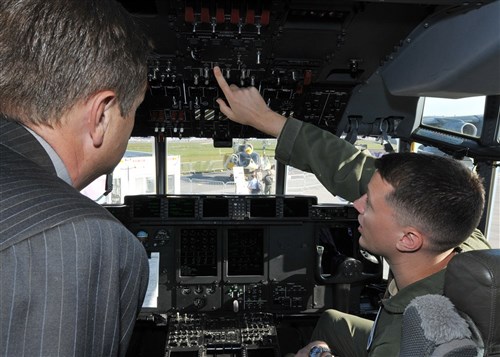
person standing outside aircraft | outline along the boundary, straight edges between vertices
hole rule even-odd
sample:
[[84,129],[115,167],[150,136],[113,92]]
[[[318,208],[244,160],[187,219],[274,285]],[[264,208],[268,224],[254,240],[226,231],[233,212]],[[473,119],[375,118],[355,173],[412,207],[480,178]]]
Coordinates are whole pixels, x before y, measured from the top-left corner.
[[248,182],[248,188],[251,194],[255,194],[256,195],[261,193],[261,186],[260,182],[258,178],[257,172],[254,171],[252,175],[252,177]]
[[146,291],[148,279],[148,262],[146,252],[138,240],[106,210],[78,192],[101,175],[111,172],[123,156],[134,124],[135,111],[143,99],[147,84],[147,58],[153,48],[128,13],[115,0],[0,0],[0,200],[0,356],[124,356]]
[[265,171],[265,175],[263,176],[264,190],[264,194],[266,195],[270,195],[271,193],[272,186],[274,181],[275,173],[275,165],[273,164],[270,169]]
[[[360,245],[373,253],[382,255],[388,260],[395,277],[389,291],[395,296],[389,300],[382,310],[368,350],[366,349],[373,322],[330,309],[322,315],[313,334],[313,342],[298,352],[297,356],[307,356],[314,347],[331,347],[336,354],[354,356],[381,356],[398,355],[401,323],[403,310],[410,298],[426,293],[442,293],[444,268],[455,252],[462,250],[490,248],[481,233],[474,229],[479,221],[484,203],[484,190],[478,176],[453,160],[415,154],[395,154],[381,159],[380,164],[373,158],[362,153],[352,145],[325,131],[292,118],[286,118],[270,110],[255,88],[242,88],[227,85],[218,68],[214,68],[215,76],[228,102],[218,99],[221,111],[230,119],[246,125],[250,125],[268,134],[279,137],[275,158],[285,163],[314,173],[329,191],[352,201],[360,213],[359,219],[362,227]],[[415,163],[401,172],[412,174],[412,180],[398,174],[406,159],[417,158],[409,160]],[[454,180],[455,173],[465,185],[452,186],[460,190],[450,192],[448,178]],[[411,202],[412,191],[419,193],[414,198],[431,200],[422,208]],[[434,167],[434,181],[427,174],[427,164],[438,162]],[[447,201],[436,200],[444,189],[447,193]],[[444,240],[455,237],[445,245],[438,244],[437,236]],[[471,194],[475,197],[473,209],[470,209],[468,200]],[[375,219],[385,223],[383,227],[369,223]],[[447,206],[444,202],[459,201],[459,206]],[[460,196],[464,187],[468,187],[467,196]],[[433,185],[433,194],[425,188],[427,184]],[[448,233],[436,233],[446,227]],[[433,214],[435,203],[440,209]],[[419,185],[419,189],[410,186]]]

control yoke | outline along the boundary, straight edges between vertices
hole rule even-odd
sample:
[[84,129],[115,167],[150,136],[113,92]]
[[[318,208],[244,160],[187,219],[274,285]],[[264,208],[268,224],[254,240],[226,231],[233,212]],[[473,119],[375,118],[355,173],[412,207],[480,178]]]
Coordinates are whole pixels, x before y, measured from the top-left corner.
[[316,280],[323,285],[334,284],[350,284],[368,280],[378,277],[379,273],[367,273],[363,272],[363,263],[355,258],[349,257],[345,257],[337,266],[336,271],[331,274],[323,274],[322,269],[322,258],[324,251],[324,247],[320,245],[316,245],[316,253],[315,276]]

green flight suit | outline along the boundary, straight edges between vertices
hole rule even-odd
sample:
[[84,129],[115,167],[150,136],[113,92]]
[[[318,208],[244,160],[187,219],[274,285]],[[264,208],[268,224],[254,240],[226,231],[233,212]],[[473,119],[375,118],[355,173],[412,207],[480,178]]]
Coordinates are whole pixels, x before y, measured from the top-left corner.
[[[348,200],[353,201],[365,194],[369,182],[375,171],[374,158],[359,150],[353,145],[331,133],[312,125],[289,117],[280,135],[276,149],[276,158],[283,163],[305,171],[314,173],[320,182],[333,194]],[[390,298],[382,300],[382,306],[373,335],[371,346],[367,352],[367,346],[373,321],[333,310],[329,310],[322,314],[312,336],[312,340],[322,340],[328,343],[334,353],[342,357],[372,356],[383,357],[398,356],[401,337],[401,327],[404,310],[411,300],[418,296],[428,294],[443,294],[445,269],[428,277],[406,287]],[[472,234],[457,250],[489,249],[490,247],[484,236],[479,230],[475,230]]]
[[374,158],[365,154],[346,141],[339,138],[333,134],[315,126],[289,117],[279,137],[275,153],[277,159],[283,163],[308,172],[314,173],[318,179],[329,192],[350,201],[354,201],[365,193],[369,182],[375,171]]

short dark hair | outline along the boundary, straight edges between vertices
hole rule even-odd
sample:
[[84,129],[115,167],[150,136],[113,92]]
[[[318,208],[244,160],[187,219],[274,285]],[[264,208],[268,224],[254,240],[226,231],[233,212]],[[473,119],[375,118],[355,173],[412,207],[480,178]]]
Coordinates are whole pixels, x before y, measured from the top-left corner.
[[438,251],[444,251],[462,244],[478,225],[484,209],[485,192],[482,180],[476,173],[457,160],[441,156],[419,153],[397,153],[385,155],[376,160],[375,165],[383,180],[394,186],[394,191],[385,198],[392,205],[400,224],[415,226],[429,236],[430,248]]
[[133,104],[145,88],[147,79],[147,59],[151,52],[152,46],[136,22],[122,6],[113,0],[0,0],[0,107],[3,114],[36,124],[56,124],[48,122],[50,118],[56,120],[79,101],[87,99],[93,94],[101,90],[113,90],[117,95],[122,115],[128,115]]

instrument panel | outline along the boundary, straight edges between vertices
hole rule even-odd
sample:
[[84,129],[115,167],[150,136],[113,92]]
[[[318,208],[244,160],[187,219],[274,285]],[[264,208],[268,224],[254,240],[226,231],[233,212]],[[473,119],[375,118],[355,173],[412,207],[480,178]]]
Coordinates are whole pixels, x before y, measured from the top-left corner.
[[[314,196],[256,196],[188,195],[184,196],[166,195],[140,195],[125,197],[125,206],[118,208],[109,208],[143,244],[151,258],[157,263],[151,269],[155,276],[149,280],[155,282],[153,296],[143,308],[143,312],[161,313],[226,312],[313,313],[331,306],[332,293],[327,284],[317,280],[318,270],[328,276],[337,274],[342,283],[361,277],[361,271],[337,272],[331,262],[347,256],[362,260],[358,247],[357,216],[355,209],[350,206],[319,206]],[[318,257],[317,245],[325,246],[325,253]]]
[[129,214],[136,219],[143,220],[201,220],[205,221],[216,220],[253,220],[268,219],[273,220],[280,219],[289,220],[310,218],[312,213],[309,207],[317,203],[317,198],[310,196],[299,197],[295,196],[256,196],[252,197],[235,195],[230,196],[224,195],[213,195],[209,196],[191,195],[174,196],[140,195],[138,196],[125,196],[124,204],[131,208]]
[[242,126],[229,120],[220,112],[216,99],[223,96],[213,76],[213,67],[219,65],[227,82],[242,87],[252,86],[258,89],[269,107],[278,113],[311,123],[339,135],[355,127],[360,134],[380,135],[380,126],[387,126],[390,132],[402,118],[394,113],[378,113],[369,118],[361,107],[358,111],[346,111],[349,102],[380,68],[405,44],[406,36],[438,7],[435,0],[431,0],[426,4],[367,1],[286,1],[264,0],[253,1],[163,0],[144,0],[140,4],[133,0],[119,0],[135,18],[154,42],[155,52],[149,61],[148,88],[145,99],[138,111],[133,136],[156,135],[162,137],[197,137],[212,138],[221,144],[234,138],[267,137],[251,127]]
[[151,346],[156,346],[157,352],[146,351],[142,355],[183,356],[281,356],[278,331],[284,319],[309,318],[313,321],[320,312],[330,308],[346,311],[349,298],[345,293],[347,284],[377,282],[382,279],[382,265],[380,260],[371,261],[359,251],[357,211],[350,205],[318,205],[315,196],[199,195],[139,195],[126,197],[124,205],[107,207],[143,244],[150,259],[150,277],[148,289],[135,332],[142,341],[132,342],[130,355],[141,355],[140,349],[149,349],[142,339],[152,339]]
[[227,316],[202,314],[189,314],[175,314],[169,317],[168,336],[166,343],[166,357],[172,357],[179,353],[185,353],[194,352],[196,356],[204,356],[211,355],[218,356],[222,355],[271,357],[279,356],[279,346],[275,320],[272,314],[260,313],[247,313],[239,315],[231,315]]

